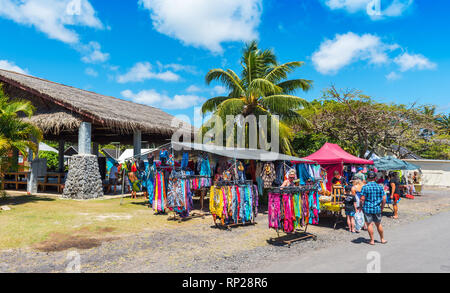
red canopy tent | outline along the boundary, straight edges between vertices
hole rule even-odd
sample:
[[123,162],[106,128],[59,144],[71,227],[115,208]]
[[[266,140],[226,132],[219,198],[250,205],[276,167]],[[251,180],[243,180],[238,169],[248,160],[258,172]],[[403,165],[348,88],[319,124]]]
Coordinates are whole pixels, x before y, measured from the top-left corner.
[[331,183],[334,173],[334,171],[338,171],[342,177],[343,173],[343,168],[344,164],[367,165],[373,165],[374,161],[362,159],[352,155],[343,150],[340,146],[336,144],[326,143],[321,149],[307,157],[303,158],[316,162],[326,169],[328,178],[327,189],[331,190],[332,185]]

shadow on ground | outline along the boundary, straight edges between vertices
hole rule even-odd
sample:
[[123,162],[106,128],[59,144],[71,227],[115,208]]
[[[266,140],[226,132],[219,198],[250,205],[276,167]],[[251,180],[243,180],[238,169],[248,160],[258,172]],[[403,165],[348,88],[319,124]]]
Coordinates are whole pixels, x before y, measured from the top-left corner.
[[29,195],[26,195],[22,196],[9,196],[0,199],[0,205],[10,205],[14,206],[24,204],[36,202],[50,202],[55,201],[55,199],[47,197],[40,197]]

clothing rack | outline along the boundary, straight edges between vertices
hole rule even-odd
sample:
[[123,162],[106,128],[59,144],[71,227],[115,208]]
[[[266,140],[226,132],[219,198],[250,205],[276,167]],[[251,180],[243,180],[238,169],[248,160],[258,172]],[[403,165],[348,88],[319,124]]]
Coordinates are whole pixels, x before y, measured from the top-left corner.
[[[251,221],[245,222],[242,219],[238,220],[238,223],[226,224],[224,219],[222,217],[219,223],[218,224],[217,219],[215,215],[213,215],[213,219],[216,228],[223,229],[231,231],[233,227],[240,227],[247,226],[256,225],[255,217],[253,217]],[[238,186],[242,187],[244,186],[248,186],[252,187],[253,185],[253,181],[251,180],[247,180],[243,183],[236,180],[231,180],[233,181],[218,181],[214,182],[213,186],[217,187],[234,186]],[[210,196],[214,196],[212,195],[210,194]]]
[[240,186],[253,185],[253,181],[251,180],[245,180],[243,184],[242,181],[237,180],[227,181],[223,180],[225,181],[218,181],[214,182],[213,186],[221,187],[228,186],[236,186],[234,185]]
[[[268,241],[270,244],[274,244],[281,243],[286,244],[290,248],[292,243],[312,238],[315,242],[317,239],[317,235],[307,232],[308,227],[310,223],[306,223],[304,230],[297,228],[292,232],[284,234],[287,235],[280,235],[279,229],[276,230],[277,234],[276,238],[271,237]],[[295,194],[304,192],[309,191],[317,192],[318,188],[315,186],[303,186],[299,187],[284,187],[286,188],[274,187],[268,189],[275,193],[279,193],[280,195],[285,194],[292,196]]]

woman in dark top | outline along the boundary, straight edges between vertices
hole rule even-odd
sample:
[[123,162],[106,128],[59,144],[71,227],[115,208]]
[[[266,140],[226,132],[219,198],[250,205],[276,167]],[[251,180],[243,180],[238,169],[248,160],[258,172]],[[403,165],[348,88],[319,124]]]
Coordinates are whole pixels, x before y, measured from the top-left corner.
[[393,204],[394,214],[393,218],[398,220],[398,202],[400,198],[400,184],[396,172],[391,172],[390,174],[389,191],[389,195]]
[[357,206],[356,203],[357,202],[356,197],[351,193],[352,189],[350,186],[346,186],[345,191],[345,197],[344,201],[345,207],[345,211],[347,219],[347,223],[349,231],[350,232],[354,233],[356,232],[355,227],[355,214]]

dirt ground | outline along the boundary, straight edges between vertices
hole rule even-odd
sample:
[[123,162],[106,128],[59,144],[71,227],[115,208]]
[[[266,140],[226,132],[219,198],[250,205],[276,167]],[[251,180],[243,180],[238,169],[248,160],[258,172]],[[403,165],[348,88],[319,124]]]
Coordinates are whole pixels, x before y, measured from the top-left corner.
[[[108,221],[129,221],[134,219],[105,218],[102,226],[95,229],[80,229],[67,233],[50,233],[45,239],[25,247],[0,250],[0,272],[65,272],[72,260],[74,253],[80,256],[81,272],[254,272],[257,268],[285,258],[332,246],[341,241],[353,241],[357,238],[367,237],[366,233],[354,234],[347,232],[344,224],[340,224],[335,231],[332,227],[332,220],[321,217],[319,226],[309,226],[308,231],[317,235],[317,241],[309,240],[295,243],[289,248],[284,245],[270,243],[269,239],[278,235],[275,231],[268,229],[267,214],[261,213],[257,219],[258,224],[254,226],[241,227],[228,231],[215,228],[212,217],[199,218],[181,223],[167,221],[167,216],[153,215],[153,211],[146,209],[149,219],[147,229],[143,229],[138,233],[123,233],[108,225]],[[450,190],[426,189],[421,196],[414,200],[402,199],[399,206],[400,220],[389,219],[390,211],[386,209],[383,224],[388,232],[390,227],[416,221],[450,209]],[[159,219],[152,225],[154,217]]]

